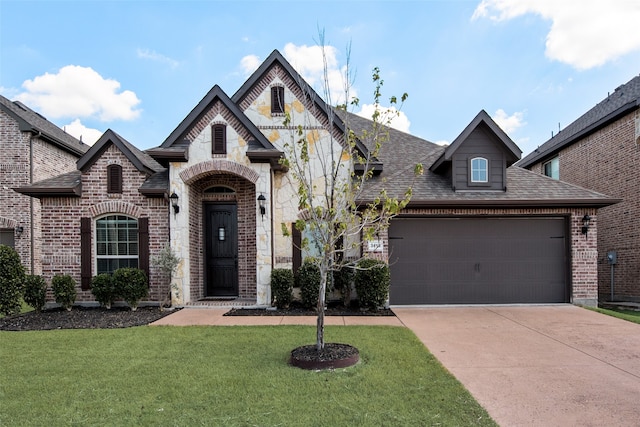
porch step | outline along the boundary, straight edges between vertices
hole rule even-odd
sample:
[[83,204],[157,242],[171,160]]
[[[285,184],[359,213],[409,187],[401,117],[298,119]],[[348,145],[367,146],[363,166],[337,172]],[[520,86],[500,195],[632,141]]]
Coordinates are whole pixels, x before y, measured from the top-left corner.
[[235,298],[208,298],[200,300],[191,302],[184,305],[185,308],[193,307],[194,308],[221,308],[252,307],[258,307],[256,300],[249,299]]

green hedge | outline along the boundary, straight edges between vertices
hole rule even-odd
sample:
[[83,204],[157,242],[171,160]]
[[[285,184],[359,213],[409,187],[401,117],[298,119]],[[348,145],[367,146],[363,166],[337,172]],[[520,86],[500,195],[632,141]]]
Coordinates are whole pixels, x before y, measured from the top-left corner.
[[273,269],[271,273],[271,289],[273,301],[278,308],[287,308],[293,299],[293,294],[294,276],[292,270],[288,269]]
[[361,308],[372,309],[377,309],[383,306],[387,300],[389,291],[390,281],[390,273],[388,265],[382,261],[370,259],[363,259],[358,264],[358,268],[355,274],[355,286],[359,302]]
[[72,307],[75,302],[77,294],[75,280],[69,275],[57,275],[52,278],[51,284],[55,299],[55,301],[68,311],[71,311]]
[[24,279],[24,268],[21,263],[18,253],[12,247],[5,245],[0,245],[0,314],[9,315],[19,313],[21,308],[22,286]]

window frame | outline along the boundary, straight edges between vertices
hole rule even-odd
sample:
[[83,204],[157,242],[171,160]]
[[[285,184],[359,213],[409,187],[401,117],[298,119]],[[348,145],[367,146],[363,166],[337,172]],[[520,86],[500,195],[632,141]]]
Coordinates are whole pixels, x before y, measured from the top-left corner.
[[[140,228],[139,219],[120,213],[111,213],[94,219],[94,238],[93,251],[95,255],[95,269],[96,275],[103,273],[112,274],[117,269],[123,267],[141,268],[141,255],[140,240],[139,236]],[[116,221],[116,227],[115,227],[101,226],[106,221]],[[127,235],[126,240],[120,240],[120,231],[125,231]],[[100,260],[107,260],[108,268],[102,268]],[[116,254],[109,254],[110,245],[114,245]],[[126,253],[121,255],[121,245],[126,245]],[[131,253],[131,245],[135,245],[135,254]],[[118,225],[126,222],[126,227],[118,227]],[[105,239],[101,239],[101,231],[104,230],[104,235]],[[99,249],[101,244],[104,244],[104,250]],[[130,260],[122,264],[119,260]],[[129,226],[135,222],[135,228]],[[115,233],[115,239],[109,239],[109,237],[114,237]],[[118,259],[118,263],[113,261]]]
[[[560,179],[559,156],[556,156],[551,159],[547,161],[542,164],[542,174],[553,179],[558,180]],[[549,173],[547,173],[547,166],[549,166]],[[553,175],[555,170],[555,176]]]
[[[284,86],[280,85],[275,85],[271,87],[271,115],[281,115],[285,113],[285,104],[284,99],[285,95],[284,90]],[[282,102],[278,102],[279,99]]]
[[[212,154],[227,154],[227,139],[226,124],[216,123],[211,126],[211,130],[212,140],[211,139],[212,147]],[[220,130],[220,136],[221,140],[219,142],[220,145],[218,145],[218,138],[216,132]]]
[[[489,159],[481,156],[477,156],[470,159],[469,164],[469,180],[470,184],[475,185],[484,185],[489,184],[489,169],[490,171],[489,163]],[[484,174],[485,178],[484,180],[480,179],[474,179],[474,172],[482,173],[482,169],[478,168],[479,169],[474,169],[474,161],[484,161]]]
[[11,228],[0,228],[0,236],[4,236],[0,239],[0,244],[3,244],[11,247],[15,249],[15,229]]
[[121,194],[123,187],[123,181],[122,166],[117,164],[111,164],[107,166],[107,194]]

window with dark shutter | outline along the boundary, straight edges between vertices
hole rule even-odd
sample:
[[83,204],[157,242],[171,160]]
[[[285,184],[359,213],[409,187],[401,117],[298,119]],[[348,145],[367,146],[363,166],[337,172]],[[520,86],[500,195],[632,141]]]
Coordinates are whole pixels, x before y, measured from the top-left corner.
[[109,165],[107,168],[107,193],[122,193],[122,167],[119,165]]
[[284,113],[284,87],[280,86],[275,86],[271,88],[271,110],[272,114],[279,114]]
[[81,247],[81,289],[86,290],[90,289],[90,284],[92,277],[92,266],[91,257],[92,253],[91,244],[91,218],[83,217],[80,220],[81,229],[80,227],[81,237],[80,241]]
[[302,242],[302,234],[296,227],[295,223],[292,223],[292,241],[293,245],[292,252],[292,258],[293,268],[294,274],[299,269],[302,264],[302,248],[301,250]]
[[221,124],[213,125],[212,130],[213,139],[212,150],[213,154],[226,154],[226,126]]

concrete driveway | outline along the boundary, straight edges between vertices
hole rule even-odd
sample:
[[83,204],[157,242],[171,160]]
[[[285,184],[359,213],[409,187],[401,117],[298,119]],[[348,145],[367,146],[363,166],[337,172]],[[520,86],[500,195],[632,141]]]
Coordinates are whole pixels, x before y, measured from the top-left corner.
[[640,325],[614,318],[571,305],[551,306],[412,308],[392,308],[402,323],[412,329],[434,355],[474,396],[500,426],[640,426]]

